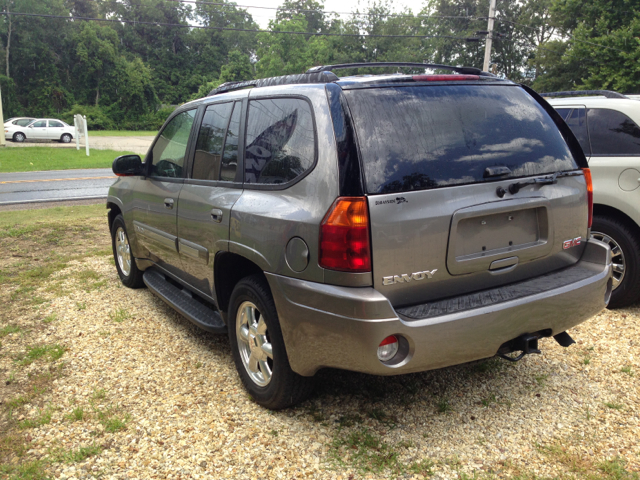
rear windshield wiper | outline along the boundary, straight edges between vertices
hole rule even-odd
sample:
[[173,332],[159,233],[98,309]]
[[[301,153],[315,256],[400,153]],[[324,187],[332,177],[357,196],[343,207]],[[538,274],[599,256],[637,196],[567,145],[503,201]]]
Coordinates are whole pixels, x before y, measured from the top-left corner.
[[564,172],[555,172],[554,174],[535,178],[520,182],[512,183],[514,184],[509,185],[508,190],[512,195],[518,193],[521,188],[525,186],[532,185],[548,185],[557,183],[557,179],[561,177],[582,175],[583,173],[580,171],[566,171]]

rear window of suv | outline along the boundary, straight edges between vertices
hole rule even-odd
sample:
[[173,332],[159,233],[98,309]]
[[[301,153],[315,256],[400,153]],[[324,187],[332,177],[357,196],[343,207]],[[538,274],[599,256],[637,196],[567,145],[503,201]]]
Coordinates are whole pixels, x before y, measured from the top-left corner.
[[511,171],[510,177],[521,177],[578,169],[567,145],[554,122],[541,106],[523,90],[516,86],[476,85],[444,85],[440,86],[394,87],[344,90],[353,117],[363,164],[367,192],[371,194],[402,192],[481,182],[495,179],[484,178],[485,168],[495,166],[507,166]]

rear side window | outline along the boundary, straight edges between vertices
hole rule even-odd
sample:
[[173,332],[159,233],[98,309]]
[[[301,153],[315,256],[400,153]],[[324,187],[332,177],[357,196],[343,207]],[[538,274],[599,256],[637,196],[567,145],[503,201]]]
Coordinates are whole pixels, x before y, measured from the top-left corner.
[[589,138],[587,130],[586,108],[574,108],[565,120],[568,126],[569,126],[579,142],[583,151],[587,156],[591,155],[591,148],[589,142]]
[[65,126],[61,123],[56,121],[51,121],[50,119],[49,123],[49,127],[53,127],[58,128],[64,127]]
[[233,103],[230,102],[222,104],[212,105],[207,108],[200,128],[196,146],[192,171],[192,178],[203,180],[219,180],[222,152],[226,130],[228,125]]
[[629,117],[622,113],[611,109],[588,109],[587,115],[589,126],[589,131],[591,142],[592,154],[597,155],[640,155],[640,128]]
[[364,169],[367,193],[391,193],[481,182],[492,179],[484,179],[485,168],[493,166],[507,166],[511,171],[510,177],[519,177],[578,169],[567,145],[554,122],[539,104],[523,90],[515,86],[475,85],[447,85],[344,90],[353,117]]
[[249,104],[246,139],[245,168],[245,182],[256,184],[282,184],[287,183],[302,175],[313,167],[315,161],[316,141],[313,117],[309,103],[303,99],[293,98],[274,98],[268,99],[251,100]]

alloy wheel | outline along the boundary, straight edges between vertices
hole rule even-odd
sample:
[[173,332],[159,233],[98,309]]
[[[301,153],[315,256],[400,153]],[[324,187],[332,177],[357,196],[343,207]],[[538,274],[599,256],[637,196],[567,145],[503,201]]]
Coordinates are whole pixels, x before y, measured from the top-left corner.
[[591,236],[597,240],[602,241],[610,246],[612,253],[612,265],[613,273],[612,278],[613,282],[612,286],[614,291],[622,282],[625,275],[625,258],[621,247],[616,241],[606,234],[598,232],[592,232]]
[[131,254],[130,247],[126,233],[122,227],[118,227],[116,231],[115,238],[116,253],[118,264],[122,273],[126,276],[129,276],[131,272]]
[[244,301],[237,310],[236,321],[236,334],[239,351],[242,362],[252,381],[257,385],[263,387],[267,386],[271,381],[273,373],[273,349],[268,335],[267,326],[261,313],[254,303],[248,301]]

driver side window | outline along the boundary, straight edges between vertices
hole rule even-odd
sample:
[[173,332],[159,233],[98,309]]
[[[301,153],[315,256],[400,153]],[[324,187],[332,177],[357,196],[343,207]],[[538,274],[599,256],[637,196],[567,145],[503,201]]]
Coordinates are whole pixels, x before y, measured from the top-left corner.
[[152,150],[151,155],[152,164],[151,169],[151,176],[163,177],[180,178],[184,177],[184,167],[186,152],[190,135],[196,112],[194,109],[179,114],[170,121],[161,132]]

